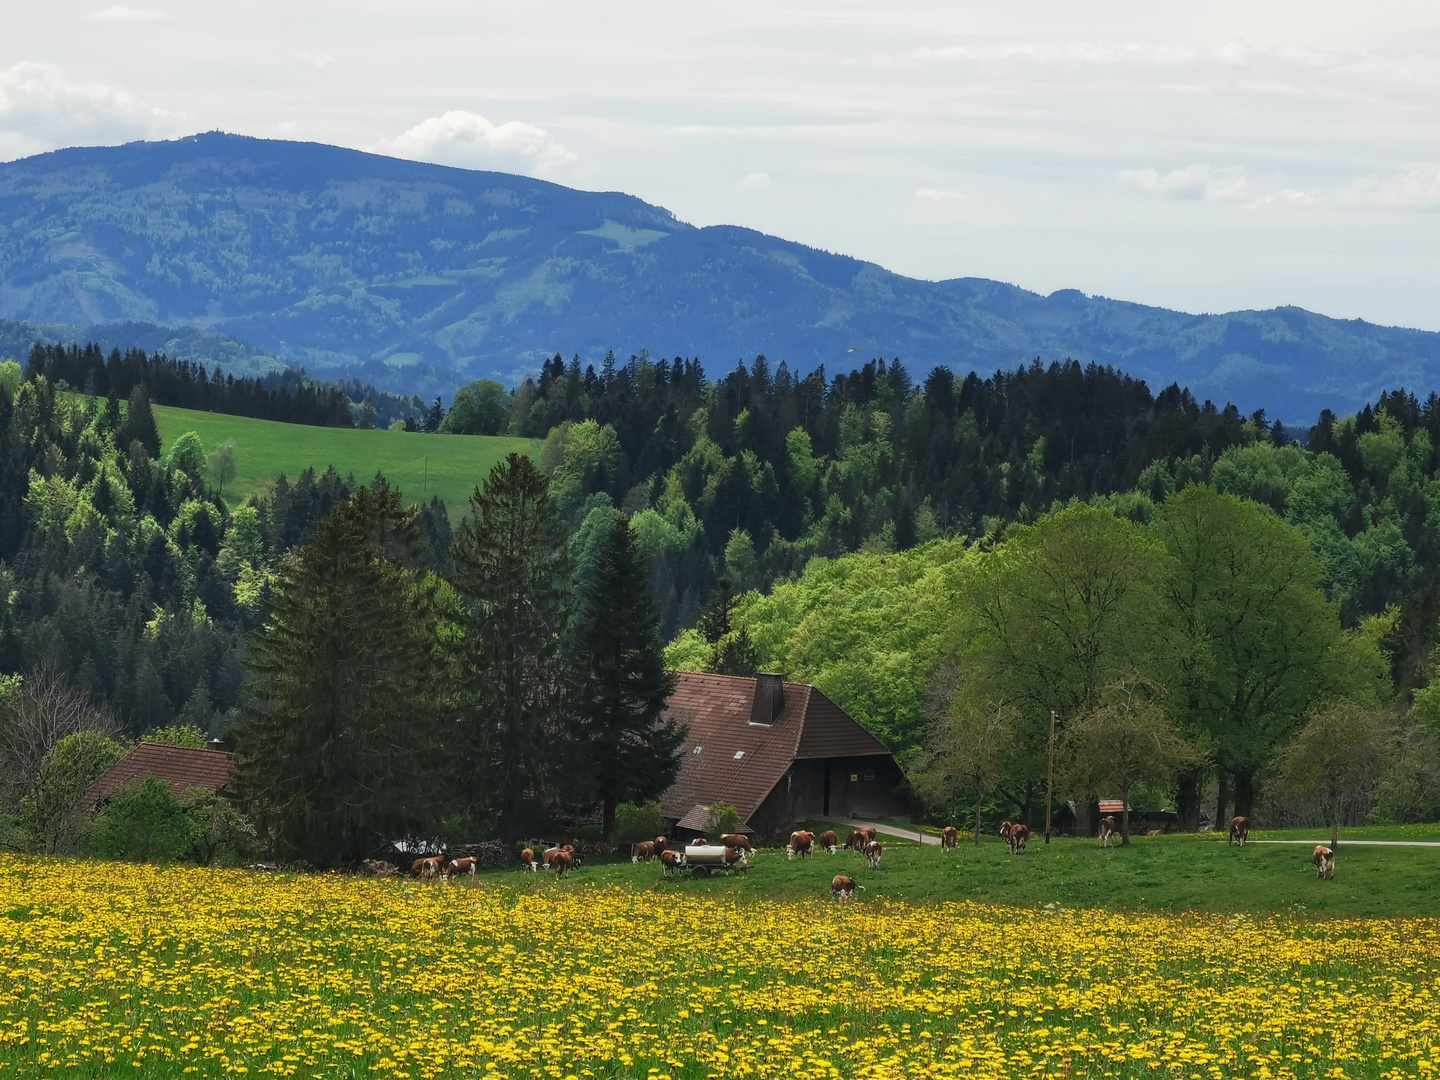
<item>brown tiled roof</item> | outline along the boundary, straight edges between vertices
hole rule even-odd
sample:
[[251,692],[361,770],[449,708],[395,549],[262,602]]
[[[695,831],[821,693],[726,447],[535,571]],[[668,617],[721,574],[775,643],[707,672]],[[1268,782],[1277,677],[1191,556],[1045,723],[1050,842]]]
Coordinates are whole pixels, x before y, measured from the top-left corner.
[[682,818],[718,800],[734,805],[747,822],[797,759],[889,754],[883,745],[813,686],[784,682],[784,704],[771,726],[751,723],[757,679],[681,672],[668,709],[669,716],[689,728],[678,779],[661,799],[667,817]]
[[229,753],[213,750],[200,750],[147,743],[141,743],[97,779],[82,799],[80,809],[87,812],[128,780],[154,777],[166,782],[177,797],[193,786],[217,791],[229,781],[232,771],[232,757]]

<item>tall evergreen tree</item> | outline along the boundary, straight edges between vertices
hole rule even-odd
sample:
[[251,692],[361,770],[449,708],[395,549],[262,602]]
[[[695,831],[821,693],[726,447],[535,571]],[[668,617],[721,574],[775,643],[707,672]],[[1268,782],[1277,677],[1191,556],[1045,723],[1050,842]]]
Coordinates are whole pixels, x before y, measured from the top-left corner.
[[448,786],[437,782],[439,716],[433,698],[436,652],[427,589],[408,565],[425,548],[414,510],[401,510],[399,492],[382,484],[337,507],[319,524],[309,542],[281,564],[269,623],[252,643],[244,720],[232,730],[239,757],[238,788],[252,812],[286,853],[320,866],[358,861],[384,839],[410,835],[433,824]]
[[611,524],[583,601],[576,638],[580,677],[579,708],[588,754],[590,776],[603,807],[604,839],[613,844],[616,806],[622,802],[641,803],[658,797],[675,780],[687,731],[665,717],[665,707],[675,687],[675,674],[666,670],[647,566],[637,547],[627,519],[620,517]]
[[570,680],[561,641],[569,613],[569,562],[565,540],[551,509],[547,479],[528,458],[513,453],[491,470],[484,486],[471,496],[472,518],[465,523],[453,551],[454,583],[466,607],[464,632],[458,659],[458,689],[469,742],[465,754],[469,774],[482,782],[486,810],[497,815],[501,836],[511,841],[520,838],[527,824],[527,809],[554,792],[559,781],[580,765],[565,752],[571,733],[567,703]]
[[152,459],[159,459],[161,443],[157,424],[154,417],[149,394],[143,384],[136,384],[129,397],[125,426],[121,442],[122,448],[127,447],[132,442],[139,442]]

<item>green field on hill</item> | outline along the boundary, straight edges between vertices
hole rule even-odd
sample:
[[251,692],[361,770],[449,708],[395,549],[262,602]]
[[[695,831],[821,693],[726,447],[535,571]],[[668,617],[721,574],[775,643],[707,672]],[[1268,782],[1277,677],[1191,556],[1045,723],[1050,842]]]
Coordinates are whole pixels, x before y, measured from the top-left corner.
[[367,483],[378,470],[403,491],[407,502],[424,502],[437,495],[445,502],[454,524],[468,511],[468,501],[473,488],[483,482],[492,467],[510,453],[538,454],[538,442],[521,438],[439,435],[298,425],[164,406],[153,407],[164,443],[193,430],[204,444],[207,454],[227,439],[235,442],[239,477],[224,489],[225,502],[236,507],[251,495],[266,490],[282,472],[294,480],[307,466],[322,474],[330,464],[343,476],[353,474],[357,481]]
[[[828,898],[832,876],[843,872],[865,887],[856,903],[964,901],[1035,908],[1055,903],[1064,908],[1127,911],[1273,913],[1376,917],[1433,915],[1440,892],[1440,848],[1346,845],[1346,835],[1360,837],[1367,829],[1342,833],[1334,879],[1318,880],[1311,862],[1311,847],[1291,844],[1249,844],[1245,848],[1227,847],[1225,834],[1195,834],[1135,839],[1128,848],[1101,849],[1094,839],[1055,838],[1048,847],[1037,837],[1023,854],[1012,856],[1000,838],[986,835],[979,846],[963,841],[954,852],[883,837],[885,851],[876,872],[859,853],[845,851],[789,861],[783,849],[761,849],[745,875],[724,874],[697,881],[686,875],[664,882],[659,863],[633,865],[627,860],[587,860],[566,887],[588,884],[727,895],[734,898],[799,900]],[[514,868],[487,872],[484,876],[526,880]],[[533,887],[543,889],[561,884],[540,873]]]

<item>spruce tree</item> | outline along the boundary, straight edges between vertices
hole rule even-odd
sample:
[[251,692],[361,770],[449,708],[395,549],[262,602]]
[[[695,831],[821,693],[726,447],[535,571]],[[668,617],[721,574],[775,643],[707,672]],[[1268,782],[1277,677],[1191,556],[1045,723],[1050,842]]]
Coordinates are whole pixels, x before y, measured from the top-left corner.
[[316,528],[309,542],[286,559],[278,572],[270,621],[251,646],[244,720],[232,730],[239,758],[238,788],[244,801],[284,854],[321,866],[352,863],[368,855],[378,843],[426,830],[441,816],[448,788],[441,770],[434,637],[428,590],[411,567],[424,546],[414,510],[401,510],[399,492],[382,484],[335,508]]
[[673,783],[680,765],[680,751],[687,732],[665,716],[666,705],[674,690],[676,678],[666,667],[645,558],[637,549],[627,518],[619,517],[611,524],[584,598],[576,636],[580,680],[578,699],[591,781],[603,806],[604,840],[613,844],[616,806],[623,802],[642,803],[656,798]]
[[124,432],[121,441],[122,450],[132,442],[139,442],[152,460],[160,457],[161,441],[151,405],[150,398],[144,384],[136,384],[129,397]]
[[733,615],[739,599],[734,595],[729,577],[721,575],[698,621],[697,628],[711,647],[707,668],[711,673],[735,676],[750,676],[756,673],[759,663],[758,653],[745,627],[734,629]]
[[452,553],[455,586],[465,605],[463,635],[455,662],[466,743],[463,755],[466,771],[480,786],[473,809],[495,814],[503,839],[520,839],[527,823],[527,805],[552,795],[580,764],[571,752],[573,734],[567,705],[570,677],[561,642],[570,611],[569,564],[566,543],[550,505],[547,479],[528,458],[513,453],[495,467],[471,499],[472,516],[462,528]]

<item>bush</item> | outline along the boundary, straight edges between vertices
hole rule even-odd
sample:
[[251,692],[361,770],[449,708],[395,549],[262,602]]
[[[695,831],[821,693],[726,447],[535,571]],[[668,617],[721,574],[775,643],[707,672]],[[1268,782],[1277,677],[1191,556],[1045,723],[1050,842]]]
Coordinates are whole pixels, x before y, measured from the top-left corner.
[[152,776],[142,781],[134,780],[120,786],[97,816],[91,842],[91,851],[102,857],[139,861],[158,860],[179,860],[191,854],[195,841],[194,828],[181,803],[172,793],[166,783]]
[[732,834],[738,832],[741,824],[741,819],[737,808],[723,802],[717,801],[710,808],[710,812],[702,830],[707,839],[726,834]]
[[599,824],[590,824],[582,826],[576,830],[575,839],[577,843],[586,842],[598,842],[603,840],[603,826]]
[[220,852],[243,853],[248,851],[256,836],[255,828],[234,806],[230,800],[216,791],[200,787],[192,787],[187,790],[180,804],[190,824],[193,856],[200,865],[210,865]]
[[669,831],[661,806],[656,803],[648,803],[642,806],[637,806],[632,803],[622,803],[616,806],[616,840],[620,843],[637,843],[652,839]]

